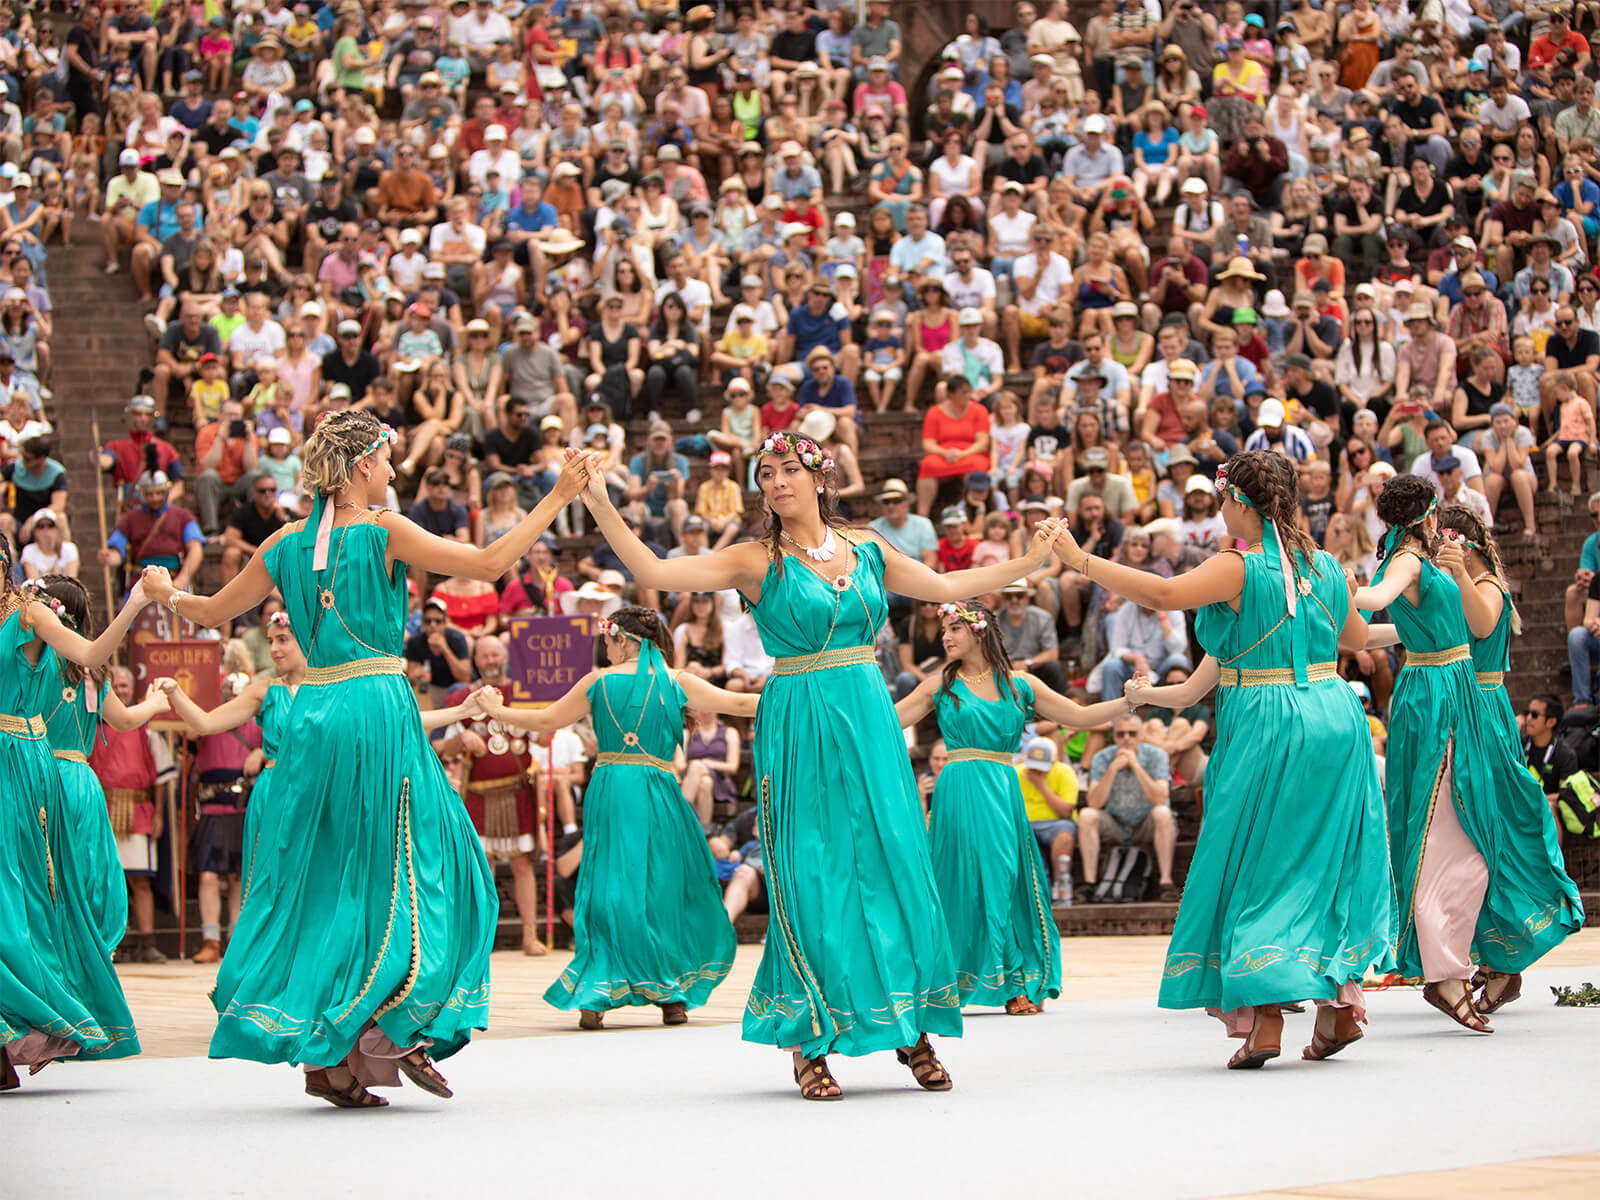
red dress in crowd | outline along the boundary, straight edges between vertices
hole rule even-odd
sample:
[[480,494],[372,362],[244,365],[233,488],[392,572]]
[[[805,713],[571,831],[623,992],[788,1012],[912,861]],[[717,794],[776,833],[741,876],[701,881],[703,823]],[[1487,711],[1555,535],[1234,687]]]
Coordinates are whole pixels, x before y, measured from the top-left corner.
[[[981,434],[988,434],[990,427],[989,411],[981,405],[967,401],[964,413],[958,417],[951,416],[942,405],[936,405],[928,411],[923,424],[922,438],[943,447],[958,449],[973,445]],[[919,478],[945,478],[965,475],[973,471],[987,471],[991,462],[987,451],[967,454],[951,462],[936,453],[925,456],[919,468]]]

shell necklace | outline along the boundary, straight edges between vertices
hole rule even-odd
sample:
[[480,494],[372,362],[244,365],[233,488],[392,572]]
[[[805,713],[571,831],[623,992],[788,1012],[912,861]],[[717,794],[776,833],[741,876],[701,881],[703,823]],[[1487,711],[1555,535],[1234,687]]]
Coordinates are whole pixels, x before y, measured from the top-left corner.
[[832,528],[828,527],[821,545],[814,547],[807,547],[802,545],[785,530],[780,530],[780,536],[787,541],[798,551],[818,563],[830,562],[835,556],[837,544]]

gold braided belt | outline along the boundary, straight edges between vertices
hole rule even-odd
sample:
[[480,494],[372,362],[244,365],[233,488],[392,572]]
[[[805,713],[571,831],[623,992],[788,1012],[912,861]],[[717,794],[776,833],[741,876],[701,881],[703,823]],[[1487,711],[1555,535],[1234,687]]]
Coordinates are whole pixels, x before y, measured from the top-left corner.
[[[1295,672],[1292,668],[1239,669],[1224,667],[1219,670],[1219,687],[1247,687],[1271,685],[1293,685],[1297,682]],[[1306,676],[1308,682],[1321,682],[1337,678],[1337,667],[1335,662],[1322,662],[1307,665]]]
[[1499,670],[1494,672],[1476,672],[1476,679],[1480,688],[1490,689],[1503,686],[1504,682],[1504,672]]
[[1418,666],[1433,667],[1443,666],[1470,659],[1470,650],[1465,644],[1447,650],[1436,652],[1407,652],[1404,667]]
[[864,645],[823,651],[817,654],[782,657],[775,658],[772,675],[791,675],[857,665],[876,665],[876,654],[873,647]]
[[44,737],[46,732],[46,725],[42,717],[36,715],[26,718],[0,713],[0,731],[16,736],[35,740]]
[[53,756],[59,760],[88,765],[88,758],[82,753],[78,751],[58,749],[53,751]]
[[648,766],[675,776],[676,772],[672,761],[653,755],[641,750],[634,750],[627,752],[602,752],[597,755],[597,765],[637,765]]
[[389,675],[406,675],[406,661],[400,657],[384,656],[356,660],[332,666],[307,668],[303,683],[310,686],[329,685],[363,677]]
[[1010,767],[1014,765],[1014,757],[1011,753],[999,751],[991,751],[974,748],[963,748],[949,751],[947,758],[947,765],[963,762],[983,762],[999,764]]

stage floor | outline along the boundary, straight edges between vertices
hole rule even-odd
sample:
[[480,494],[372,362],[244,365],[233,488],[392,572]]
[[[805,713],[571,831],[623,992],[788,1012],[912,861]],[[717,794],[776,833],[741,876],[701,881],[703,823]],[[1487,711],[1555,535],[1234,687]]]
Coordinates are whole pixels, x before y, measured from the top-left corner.
[[[1600,1050],[1600,1010],[1554,1008],[1547,985],[1600,980],[1600,930],[1585,930],[1527,979],[1523,999],[1496,1016],[1496,1035],[1469,1035],[1406,990],[1371,994],[1369,1036],[1328,1063],[1299,1062],[1312,1015],[1287,1018],[1283,1056],[1258,1073],[1222,1070],[1231,1047],[1210,1018],[1158,1011],[1151,1000],[1164,939],[1069,939],[1069,996],[1034,1019],[972,1012],[964,1039],[939,1043],[957,1088],[949,1094],[923,1094],[890,1055],[831,1061],[847,1097],[841,1104],[806,1104],[797,1099],[786,1056],[738,1040],[739,981],[724,985],[703,1021],[663,1030],[653,1009],[612,1014],[603,1033],[567,1033],[573,1018],[534,1004],[534,985],[565,961],[497,954],[494,975],[514,1036],[484,1038],[442,1066],[458,1097],[442,1102],[407,1086],[381,1111],[343,1113],[303,1096],[294,1070],[203,1059],[208,972],[185,965],[127,970],[137,1018],[150,1028],[156,1055],[121,1063],[55,1066],[0,1100],[5,1149],[0,1197],[38,1198],[461,1195],[508,1187],[565,1200],[635,1194],[663,1197],[999,1196],[1210,1197],[1261,1194],[1304,1197],[1583,1196],[1600,1195],[1600,1130],[1588,1116]],[[742,947],[734,980],[747,980],[759,950]],[[185,1000],[161,1007],[167,989]]]

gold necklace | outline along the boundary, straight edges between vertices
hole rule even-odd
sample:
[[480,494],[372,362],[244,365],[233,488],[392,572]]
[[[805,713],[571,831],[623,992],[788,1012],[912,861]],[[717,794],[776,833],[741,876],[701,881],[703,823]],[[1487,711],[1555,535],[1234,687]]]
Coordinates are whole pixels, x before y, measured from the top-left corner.
[[986,680],[992,680],[993,674],[992,670],[981,671],[974,673],[969,673],[958,669],[958,677],[964,682],[968,683],[969,687],[976,682],[980,682]]

